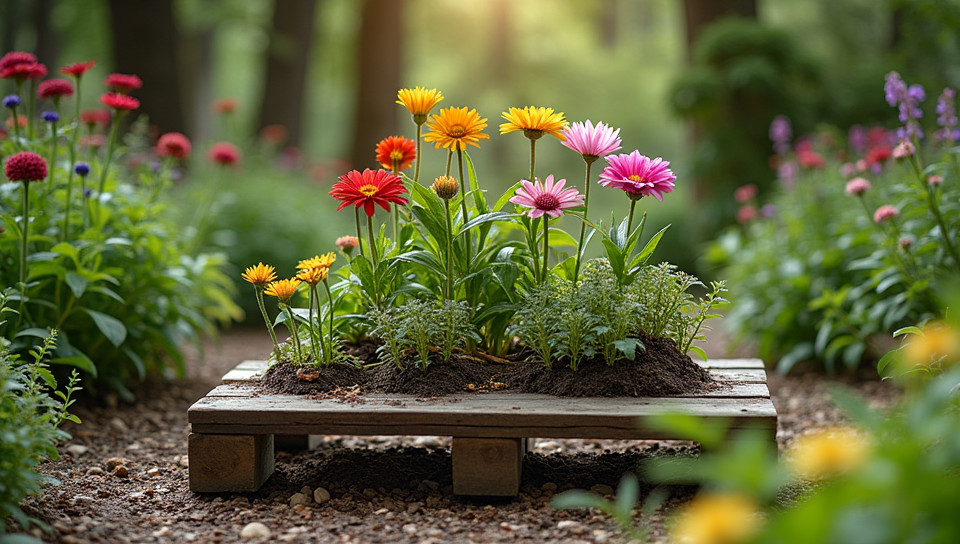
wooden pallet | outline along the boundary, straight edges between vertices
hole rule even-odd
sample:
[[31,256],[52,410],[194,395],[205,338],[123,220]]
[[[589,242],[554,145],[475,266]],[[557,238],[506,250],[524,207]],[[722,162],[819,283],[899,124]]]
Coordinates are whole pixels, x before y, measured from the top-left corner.
[[714,391],[688,396],[651,398],[567,398],[511,392],[465,393],[429,399],[393,394],[364,394],[361,402],[259,393],[256,382],[267,365],[262,361],[244,361],[224,376],[223,383],[188,409],[190,474],[190,490],[197,492],[251,492],[257,490],[274,470],[274,435],[305,437],[326,434],[353,435],[406,435],[453,436],[452,447],[454,492],[459,495],[514,496],[519,490],[522,460],[529,437],[548,438],[628,439],[675,439],[679,437],[647,425],[645,417],[674,411],[704,417],[707,423],[731,430],[751,428],[763,431],[765,438],[775,442],[777,414],[769,395],[763,363],[757,359],[719,359],[701,363],[724,387]]

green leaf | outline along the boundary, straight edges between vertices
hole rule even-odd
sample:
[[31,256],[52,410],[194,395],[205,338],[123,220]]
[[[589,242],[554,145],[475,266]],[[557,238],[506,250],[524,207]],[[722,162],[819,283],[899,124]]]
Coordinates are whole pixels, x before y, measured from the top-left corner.
[[40,338],[47,338],[50,334],[50,330],[43,328],[28,328],[22,330],[18,332],[14,335],[15,338],[24,336],[28,336]]
[[87,278],[75,272],[67,272],[65,276],[65,281],[70,288],[76,298],[80,298],[86,290],[87,284]]
[[426,251],[419,250],[405,253],[397,256],[395,260],[418,264],[425,267],[432,272],[441,276],[445,276],[446,272],[444,268],[434,255]]
[[610,506],[610,501],[599,495],[580,490],[570,490],[557,495],[552,499],[550,504],[554,508],[559,510],[566,509],[580,509],[595,508],[603,510]]
[[680,438],[699,442],[706,448],[711,449],[723,442],[727,433],[726,425],[711,424],[705,419],[688,414],[676,413],[653,415],[644,419],[645,423],[649,425],[654,429],[668,431]]
[[670,225],[664,227],[651,238],[640,252],[631,262],[631,268],[640,265],[645,264],[646,262],[658,246],[660,240]]
[[516,192],[522,185],[520,181],[518,181],[507,189],[502,196],[498,199],[493,208],[493,211],[496,212],[500,211],[509,201],[513,197]]
[[617,340],[613,342],[614,346],[630,360],[634,362],[636,355],[636,349],[640,348],[645,350],[645,347],[641,341],[635,338],[626,338],[628,339]]
[[705,351],[701,347],[692,345],[687,349],[693,352],[704,361],[708,361],[708,357]]
[[116,318],[100,312],[88,309],[83,309],[87,314],[91,316],[98,328],[104,335],[115,347],[119,347],[123,342],[127,335],[126,327]]
[[606,255],[610,263],[612,270],[619,280],[622,280],[624,273],[625,261],[624,256],[621,250],[614,241],[604,238],[602,244],[606,251]]
[[504,220],[519,216],[521,214],[502,212],[490,212],[473,218],[460,228],[454,237],[458,237],[468,231],[472,228],[485,223],[496,221]]
[[474,164],[468,153],[464,152],[463,155],[466,161],[468,182],[469,191],[473,193],[474,203],[476,208],[481,215],[487,213],[486,200],[484,194],[479,189],[478,180]]
[[87,357],[83,355],[74,355],[76,356],[54,358],[50,360],[51,364],[63,365],[75,367],[88,373],[95,378],[98,374],[95,364]]
[[632,510],[637,502],[639,494],[639,484],[636,475],[632,473],[627,473],[622,479],[617,489],[616,498],[616,506],[622,516],[629,518]]
[[923,334],[921,329],[916,326],[909,326],[898,329],[894,332],[892,337],[897,337],[902,335],[911,334],[919,335]]

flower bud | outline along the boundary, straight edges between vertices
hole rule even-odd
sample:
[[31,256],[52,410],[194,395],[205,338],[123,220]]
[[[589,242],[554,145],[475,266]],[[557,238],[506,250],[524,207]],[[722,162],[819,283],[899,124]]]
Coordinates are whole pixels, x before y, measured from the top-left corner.
[[432,186],[432,190],[441,198],[447,201],[457,195],[459,189],[459,185],[456,179],[450,176],[441,176],[436,178]]

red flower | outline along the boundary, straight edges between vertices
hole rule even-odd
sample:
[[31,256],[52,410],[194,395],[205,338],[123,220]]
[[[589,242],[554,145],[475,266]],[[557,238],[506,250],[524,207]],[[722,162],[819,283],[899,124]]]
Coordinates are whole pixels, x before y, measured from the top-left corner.
[[34,79],[40,79],[46,76],[48,72],[46,67],[44,64],[36,63],[30,66],[27,77]]
[[874,147],[869,150],[865,158],[868,166],[879,163],[883,163],[889,159],[892,155],[893,151],[891,147],[884,145],[879,145],[881,146]]
[[31,64],[22,63],[18,64],[14,64],[0,70],[0,78],[9,79],[14,79],[23,80],[29,78],[39,79],[45,76],[47,72],[44,65],[36,63]]
[[287,129],[281,124],[272,124],[263,127],[260,132],[260,139],[269,144],[278,145],[284,142],[287,138]]
[[400,195],[407,192],[400,177],[382,169],[375,171],[366,168],[362,173],[356,170],[340,176],[340,181],[335,184],[329,194],[341,202],[338,211],[351,204],[359,208],[363,206],[365,212],[370,218],[374,215],[376,203],[389,212],[389,203],[406,204],[408,200]]
[[98,148],[102,147],[105,143],[105,137],[101,134],[95,134],[91,135],[83,136],[80,141],[81,145],[87,147]]
[[385,169],[392,170],[394,167],[394,161],[397,161],[397,170],[405,170],[411,166],[416,157],[416,145],[414,141],[401,136],[390,136],[379,142],[376,148],[376,159]]
[[748,205],[740,208],[737,213],[736,218],[739,223],[744,224],[757,218],[758,213],[755,207],[750,205]]
[[135,75],[131,75],[114,73],[109,75],[105,78],[104,83],[106,86],[115,88],[116,91],[124,94],[132,90],[141,88],[143,84],[141,79]]
[[162,134],[158,141],[156,151],[158,156],[163,157],[170,156],[179,159],[184,159],[189,156],[191,149],[191,144],[189,140],[185,135],[175,132]]
[[[22,116],[18,116],[16,121],[18,126],[21,128],[25,128],[27,125],[27,121],[26,117]],[[14,117],[8,117],[6,121],[6,126],[10,128],[14,128]]]
[[236,164],[239,161],[240,153],[237,147],[230,143],[225,142],[221,142],[213,145],[207,156],[209,160],[224,166]]
[[807,168],[824,168],[826,164],[825,159],[815,151],[800,149],[797,153],[798,162],[803,166]]
[[223,98],[213,101],[213,107],[216,112],[221,114],[232,113],[237,109],[238,103],[237,99],[233,98]]
[[106,110],[85,110],[81,112],[80,117],[81,122],[91,126],[91,127],[96,124],[105,125],[109,124],[110,120],[110,112]]
[[74,89],[71,83],[65,79],[55,78],[41,82],[37,89],[37,96],[42,99],[52,99],[56,100],[64,96],[72,96],[74,93]]
[[41,181],[47,177],[48,170],[46,162],[40,155],[30,152],[20,152],[13,155],[8,158],[4,167],[4,174],[9,180],[26,182],[33,181]]
[[135,98],[124,94],[116,93],[105,93],[100,97],[100,102],[105,105],[119,111],[120,110],[127,111],[136,109],[140,106],[140,102]]
[[37,58],[31,53],[16,51],[12,51],[0,57],[0,70],[3,70],[17,64],[24,64],[31,65],[37,63]]
[[71,75],[77,78],[81,76],[95,65],[95,61],[91,61],[87,62],[77,62],[61,68],[59,70],[62,74]]

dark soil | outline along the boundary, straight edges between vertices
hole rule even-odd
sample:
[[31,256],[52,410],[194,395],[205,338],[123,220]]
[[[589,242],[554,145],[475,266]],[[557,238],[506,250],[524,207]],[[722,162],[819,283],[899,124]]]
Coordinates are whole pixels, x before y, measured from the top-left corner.
[[551,370],[541,363],[530,361],[520,364],[515,370],[502,376],[502,380],[513,388],[526,393],[538,393],[571,397],[655,397],[686,394],[705,391],[716,386],[708,372],[680,351],[674,342],[668,338],[643,338],[647,351],[638,350],[635,361],[625,361],[611,367],[605,364],[601,356],[584,361],[575,372],[567,366],[555,365]]
[[320,369],[309,366],[300,367],[285,363],[272,365],[259,383],[266,393],[284,393],[301,395],[317,393],[324,393],[340,389],[349,389],[356,386],[364,387],[369,379],[368,373],[361,368],[345,364],[333,364],[327,367]]
[[[431,364],[424,370],[414,367],[403,370],[392,364],[383,364],[371,369],[373,373],[369,385],[375,390],[390,393],[410,394],[425,397],[444,395],[481,388],[496,374],[501,370],[499,365],[488,364],[468,355],[454,355],[447,364],[440,361]],[[434,354],[435,358],[439,359],[439,354]]]

